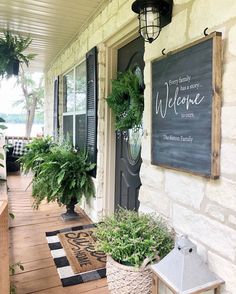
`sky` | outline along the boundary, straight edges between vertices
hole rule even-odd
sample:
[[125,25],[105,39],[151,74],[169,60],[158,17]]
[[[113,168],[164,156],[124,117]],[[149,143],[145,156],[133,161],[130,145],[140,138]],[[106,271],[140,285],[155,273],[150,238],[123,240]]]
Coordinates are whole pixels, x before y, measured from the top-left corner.
[[5,79],[0,81],[0,112],[3,113],[9,114],[12,113],[21,113],[22,111],[21,107],[13,107],[14,102],[15,102],[21,97],[22,93],[20,86],[16,85],[16,77],[15,79],[14,77],[7,80]]
[[[22,97],[22,92],[21,87],[15,82],[17,81],[16,77],[12,77],[12,78],[0,80],[0,113],[12,114],[12,113],[16,114],[17,113],[22,113],[22,109],[21,106],[13,107],[14,103]],[[36,81],[40,79],[41,73],[37,73],[33,74],[33,79],[37,80]]]

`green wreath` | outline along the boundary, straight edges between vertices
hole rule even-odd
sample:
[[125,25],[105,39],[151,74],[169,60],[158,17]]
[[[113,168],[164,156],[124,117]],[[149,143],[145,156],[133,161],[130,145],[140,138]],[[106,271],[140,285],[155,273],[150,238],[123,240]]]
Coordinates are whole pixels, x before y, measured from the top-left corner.
[[114,113],[116,117],[116,122],[115,126],[117,130],[123,131],[132,128],[138,128],[141,126],[144,107],[144,103],[143,88],[141,85],[140,80],[131,70],[123,73],[118,73],[118,78],[112,81],[112,90],[111,94],[107,98],[107,103]]

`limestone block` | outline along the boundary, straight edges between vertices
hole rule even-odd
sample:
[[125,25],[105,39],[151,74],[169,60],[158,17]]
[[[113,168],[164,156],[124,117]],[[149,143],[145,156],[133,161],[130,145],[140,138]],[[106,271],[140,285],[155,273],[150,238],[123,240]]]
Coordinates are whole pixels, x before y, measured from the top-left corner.
[[236,46],[235,42],[236,36],[236,25],[234,25],[229,31],[228,37],[229,43],[229,52],[234,55],[236,56]]
[[151,115],[152,101],[151,92],[151,88],[150,84],[146,84],[145,86],[146,86],[144,93],[144,105],[143,120],[143,124],[144,128],[150,130],[151,128]]
[[225,0],[223,4],[221,0],[207,0],[209,1],[202,0],[198,0],[193,2],[192,9],[190,15],[189,37],[194,38],[203,34],[203,32],[206,27],[211,28],[221,25],[235,16],[236,6],[236,0]]
[[236,94],[235,96],[236,90],[236,85],[235,81],[236,71],[236,61],[228,63],[224,66],[223,76],[222,93],[223,102],[225,103],[230,102],[235,102],[236,104]]
[[222,173],[224,173],[228,175],[235,175],[236,167],[236,145],[231,143],[222,143],[221,152],[221,169]]
[[[131,7],[133,2],[135,1],[132,0],[118,0],[118,1],[119,3],[119,10],[121,6],[126,3],[129,7]],[[113,0],[113,1],[117,1],[117,0]]]
[[107,22],[108,18],[107,10],[107,6],[105,7],[104,8],[101,13],[101,25],[103,25]]
[[119,11],[118,9],[116,19],[117,23],[117,27],[120,28],[124,26],[132,20],[135,19],[137,20],[137,29],[138,27],[138,23],[137,14],[136,14],[131,10],[131,6],[130,1],[125,1],[123,5],[121,6],[119,6]]
[[157,189],[150,189],[149,187],[142,185],[139,192],[139,199],[142,204],[156,211],[160,214],[166,216],[164,217],[169,217],[170,203],[169,199],[166,197],[165,193],[164,193]]
[[92,48],[98,44],[98,43],[102,42],[103,38],[103,30],[101,26],[99,29],[94,32],[94,34],[90,35],[88,41],[88,48]]
[[102,28],[103,30],[103,39],[106,39],[112,36],[117,30],[117,25],[116,20],[113,16],[111,19],[106,22]]
[[224,178],[218,181],[210,181],[207,183],[206,190],[206,194],[207,198],[218,203],[220,207],[224,207],[235,211],[236,213],[236,182],[228,180]]
[[236,216],[232,215],[230,215],[228,219],[230,224],[234,225],[236,228]]
[[222,222],[224,222],[224,218],[225,219],[223,210],[220,206],[212,204],[208,204],[206,207],[205,212],[210,216],[213,218]]
[[236,289],[236,265],[228,261],[212,252],[208,252],[208,259],[209,265],[211,270],[216,273],[219,277],[225,281],[225,286],[222,287],[222,294],[226,293],[228,290],[227,294],[234,294]]
[[186,174],[181,174],[177,172],[166,170],[165,175],[166,175],[165,186],[165,191],[172,200],[180,202],[188,206],[192,207],[196,209],[200,209],[200,206],[202,202],[204,195],[204,190],[205,184],[202,178]]
[[205,216],[195,212],[174,203],[173,208],[173,226],[184,233],[206,245],[232,261],[234,261],[235,257],[236,231],[220,223]]
[[[204,262],[207,262],[207,251],[206,247],[199,243],[197,245],[197,253],[200,255]],[[194,244],[198,243],[194,240],[192,240]]]
[[108,10],[107,10],[109,18],[113,16],[113,15],[117,13],[118,9],[118,1],[111,1],[108,5]]
[[144,163],[141,165],[140,176],[142,184],[142,185],[155,189],[155,188],[161,190],[159,189],[163,189],[164,179],[164,174],[163,170],[162,170],[157,167],[153,165],[148,165]]
[[174,0],[174,5],[179,5],[187,3],[191,1],[192,0]]
[[227,107],[223,107],[222,110],[222,136],[231,139],[236,139],[236,106],[229,106]]
[[172,22],[170,24],[163,28],[157,40],[155,41],[151,44],[146,44],[145,49],[145,60],[152,60],[162,56],[162,49],[166,47],[166,53],[167,53],[172,50],[182,46],[186,41],[186,37],[185,35],[187,23],[187,10],[185,9],[176,15],[172,18]]

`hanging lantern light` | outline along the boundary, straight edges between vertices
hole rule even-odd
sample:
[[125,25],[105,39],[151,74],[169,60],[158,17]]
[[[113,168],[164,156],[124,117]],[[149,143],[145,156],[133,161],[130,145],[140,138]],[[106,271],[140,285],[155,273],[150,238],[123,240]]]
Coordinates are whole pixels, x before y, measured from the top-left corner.
[[162,28],[171,22],[173,2],[173,0],[135,0],[132,5],[132,10],[139,15],[139,32],[146,42],[152,43],[159,35]]

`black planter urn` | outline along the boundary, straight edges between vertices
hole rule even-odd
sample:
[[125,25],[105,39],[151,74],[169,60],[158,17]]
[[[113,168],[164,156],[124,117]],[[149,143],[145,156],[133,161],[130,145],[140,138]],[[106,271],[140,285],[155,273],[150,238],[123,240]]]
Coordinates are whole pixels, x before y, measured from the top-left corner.
[[76,197],[72,197],[70,203],[66,205],[66,209],[67,209],[66,213],[64,213],[61,215],[63,220],[65,221],[70,220],[74,220],[79,218],[79,214],[76,212],[75,211],[75,206],[77,203],[78,202]]

